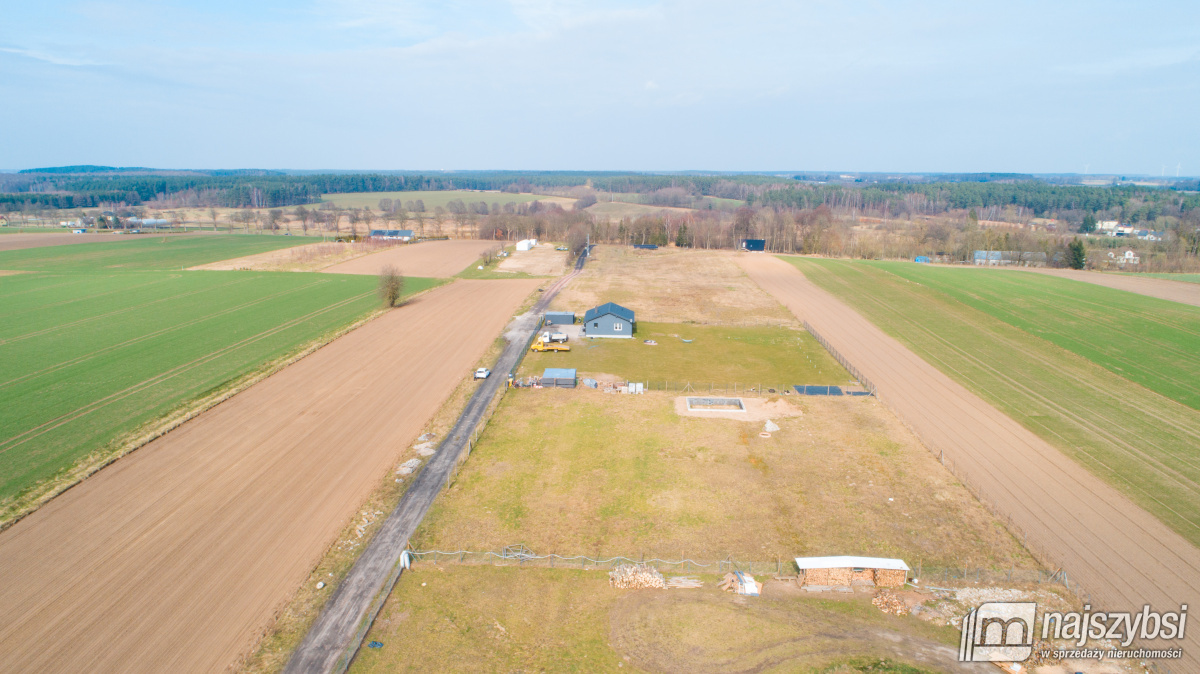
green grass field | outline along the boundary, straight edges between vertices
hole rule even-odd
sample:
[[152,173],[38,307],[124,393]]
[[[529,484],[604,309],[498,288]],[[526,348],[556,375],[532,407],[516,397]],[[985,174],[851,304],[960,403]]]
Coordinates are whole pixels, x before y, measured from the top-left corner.
[[787,258],[817,284],[833,293],[931,363],[1119,489],[1191,541],[1200,543],[1200,412],[1166,395],[1194,404],[1196,380],[1185,377],[1197,371],[1197,312],[1195,308],[1053,277],[988,270],[931,268],[909,264]]
[[[545,367],[575,368],[582,372],[616,375],[633,381],[688,382],[719,385],[737,384],[749,386],[844,385],[852,378],[807,332],[783,327],[738,327],[638,322],[634,339],[579,339],[570,341],[571,351],[564,353],[528,353],[523,363],[522,374],[540,374]],[[658,341],[656,346],[643,344],[643,340]]]
[[54,246],[0,252],[0,270],[30,270],[71,272],[94,271],[132,271],[179,270],[192,266],[261,253],[308,243],[320,242],[322,238],[274,235],[202,235],[184,236],[171,234],[158,237],[133,239],[121,241]]
[[503,205],[509,203],[523,203],[554,198],[530,194],[519,194],[496,192],[480,192],[464,190],[450,190],[446,191],[416,191],[326,194],[322,196],[322,201],[332,203],[343,208],[361,208],[368,207],[377,211],[379,202],[383,198],[405,201],[423,200],[427,212],[431,212],[438,206],[445,207],[451,200],[460,200],[466,203],[485,201],[490,207],[494,202]]
[[[0,269],[18,267],[29,272],[0,277],[0,396],[0,509],[7,517],[20,501],[50,482],[66,479],[75,465],[112,453],[131,432],[305,345],[360,318],[379,306],[373,277],[297,273],[185,271],[161,270],[271,249],[253,237],[196,237],[67,246],[0,253]],[[411,278],[405,290],[416,293],[439,282],[434,280]]]
[[891,616],[878,611],[862,593],[840,601],[799,596],[782,590],[760,597],[740,600],[713,587],[718,578],[705,575],[705,588],[689,590],[621,590],[610,587],[606,572],[422,563],[405,572],[365,639],[382,643],[381,648],[362,648],[351,665],[350,672],[488,671],[493,672],[685,672],[703,674],[722,672],[812,672],[844,674],[917,674],[942,670],[941,666],[920,661],[931,646],[954,646],[958,638],[956,628],[928,624],[912,616]]
[[723,558],[763,563],[805,555],[857,554],[904,558],[913,568],[958,565],[988,568],[1036,568],[1036,564],[1016,541],[916,439],[873,398],[779,396],[751,401],[763,403],[779,429],[765,438],[759,435],[765,421],[679,415],[674,394],[613,395],[580,387],[576,389],[518,389],[509,391],[448,491],[440,496],[411,541],[416,549],[492,551],[520,542],[539,554],[619,556],[708,562]]
[[1196,409],[1200,409],[1200,308],[1099,286],[1037,274],[1016,274],[985,270],[938,267],[903,263],[882,263],[877,268],[933,290],[1074,353],[1140,385]]

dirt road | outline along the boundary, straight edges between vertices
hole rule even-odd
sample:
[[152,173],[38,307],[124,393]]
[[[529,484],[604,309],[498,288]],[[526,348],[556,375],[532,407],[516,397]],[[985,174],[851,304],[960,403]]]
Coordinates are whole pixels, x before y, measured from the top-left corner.
[[[127,235],[112,233],[101,233],[73,234],[69,233],[19,233],[0,236],[0,251],[15,250],[40,247],[84,243],[109,242],[116,242],[164,235],[160,233],[154,234]],[[171,236],[180,236],[185,234],[171,234]]]
[[1065,269],[1035,268],[1014,268],[1013,270],[1032,272],[1055,276],[1085,282],[1153,297],[1192,305],[1200,307],[1200,284],[1156,278]]
[[[1039,438],[937,370],[840,301],[805,278],[795,267],[772,256],[742,254],[738,259],[750,276],[800,318],[805,319],[876,385],[881,399],[936,453],[943,452],[947,462],[978,491],[979,495],[1023,531],[1032,550],[1047,554],[1090,594],[1094,606],[1113,611],[1138,611],[1147,603],[1159,611],[1179,609],[1180,604],[1195,605],[1200,598],[1200,550]],[[1200,670],[1200,631],[1190,629],[1182,645],[1185,657],[1178,671]]]
[[311,570],[372,489],[504,327],[513,311],[538,281],[502,281],[461,281],[435,290],[357,330],[98,473],[0,535],[0,647],[6,671],[210,672],[225,669],[246,651]]
[[483,252],[500,246],[502,242],[474,240],[443,240],[425,242],[393,248],[385,251],[368,255],[323,269],[325,273],[377,275],[384,265],[393,264],[404,276],[435,277],[450,277],[462,271],[477,260]]

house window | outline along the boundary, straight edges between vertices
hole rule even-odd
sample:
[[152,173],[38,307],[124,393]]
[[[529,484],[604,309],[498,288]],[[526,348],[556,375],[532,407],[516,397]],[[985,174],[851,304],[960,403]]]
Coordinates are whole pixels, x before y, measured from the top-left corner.
[[594,322],[593,325],[594,328],[598,328],[598,322]]
[[623,324],[619,322],[615,323],[614,323],[613,327],[614,331],[622,331],[623,329]]

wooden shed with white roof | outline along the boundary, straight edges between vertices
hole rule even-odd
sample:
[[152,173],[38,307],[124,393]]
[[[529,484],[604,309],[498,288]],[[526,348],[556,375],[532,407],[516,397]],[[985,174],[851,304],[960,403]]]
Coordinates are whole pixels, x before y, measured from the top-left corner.
[[850,556],[832,556],[830,557],[818,557],[796,558],[795,562],[799,571],[799,583],[805,586],[829,586],[833,587],[859,585],[889,587],[900,587],[906,583],[910,568],[903,560],[897,559]]

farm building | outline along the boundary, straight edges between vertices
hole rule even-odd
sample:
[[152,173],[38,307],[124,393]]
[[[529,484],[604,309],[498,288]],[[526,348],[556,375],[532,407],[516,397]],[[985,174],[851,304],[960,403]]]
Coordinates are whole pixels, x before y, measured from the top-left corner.
[[544,387],[573,388],[576,386],[576,370],[564,368],[546,368],[541,378],[541,382]]
[[635,315],[633,311],[614,303],[609,302],[589,310],[585,314],[583,322],[583,336],[590,337],[632,338],[635,325]]
[[410,241],[413,237],[413,230],[402,230],[380,229],[380,230],[370,230],[370,238],[386,240],[391,240]]
[[765,240],[761,239],[743,239],[741,242],[741,249],[750,252],[765,252]]
[[1047,257],[1045,252],[999,251],[991,251],[975,250],[973,258],[974,264],[978,266],[1004,266],[1013,265],[1031,267],[1042,267],[1046,265]]
[[572,325],[575,321],[575,316],[574,312],[547,312],[545,315],[545,325]]
[[517,251],[528,251],[536,247],[538,243],[536,239],[527,239],[517,242],[515,249]]
[[843,586],[860,585],[888,587],[899,587],[906,584],[909,568],[904,561],[896,559],[850,556],[796,558],[795,562],[799,571],[801,584],[805,586]]

